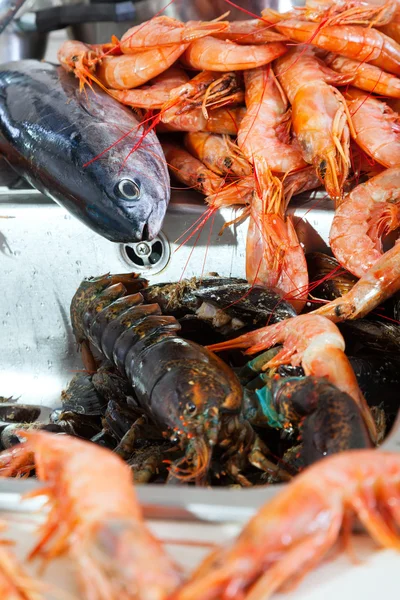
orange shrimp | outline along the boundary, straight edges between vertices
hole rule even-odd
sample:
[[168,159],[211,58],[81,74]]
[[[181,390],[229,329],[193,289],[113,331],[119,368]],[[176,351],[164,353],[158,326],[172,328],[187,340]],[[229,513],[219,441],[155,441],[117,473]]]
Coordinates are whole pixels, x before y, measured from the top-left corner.
[[239,83],[237,75],[233,72],[221,73],[209,71],[202,71],[190,80],[178,86],[170,92],[169,100],[162,106],[161,119],[163,123],[167,123],[173,120],[176,116],[200,106],[202,107],[204,118],[208,119],[208,106],[214,110],[227,104],[240,103],[244,102],[244,95]]
[[192,132],[185,135],[184,142],[187,149],[192,155],[198,159],[208,168],[218,175],[223,176],[235,175],[239,177],[251,176],[252,172],[252,168],[250,164],[244,157],[235,143],[226,135],[221,135],[204,132]]
[[[44,487],[30,495],[46,495],[50,505],[50,512],[41,532],[40,539],[30,554],[30,558],[41,557],[46,561],[65,555],[73,559],[77,566],[84,597],[94,600],[127,600],[134,597],[138,600],[165,600],[181,582],[181,573],[164,551],[162,546],[146,527],[133,485],[131,469],[115,454],[94,444],[75,438],[31,430],[20,432],[27,441],[21,444],[21,460],[24,454],[34,455],[37,478],[44,482]],[[3,470],[4,475],[18,469],[18,458],[10,461],[8,469]]]
[[394,40],[400,45],[400,6],[397,1],[397,10],[396,10],[392,20],[387,24],[383,26],[379,27],[379,30],[386,35]]
[[353,78],[351,82],[353,86],[360,89],[378,94],[395,98],[400,98],[400,79],[394,75],[387,73],[378,67],[365,62],[361,62],[331,53],[329,53],[324,60],[327,65],[339,73],[353,75]]
[[386,167],[393,167],[400,166],[400,120],[398,115],[385,103],[375,98],[364,92],[353,88],[348,90],[347,94],[349,111],[351,115],[354,129],[354,139],[363,151],[379,163]]
[[240,125],[238,133],[238,145],[250,162],[260,159],[264,159],[271,171],[285,173],[303,168],[306,164],[303,159],[300,150],[291,145],[288,140],[284,140],[278,134],[278,129],[290,119],[287,99],[270,66],[266,66],[246,71],[244,75],[245,83],[245,97],[247,112]]
[[344,184],[348,175],[350,163],[349,148],[350,141],[349,120],[346,103],[342,95],[327,82],[344,82],[343,76],[332,71],[316,58],[312,48],[292,48],[287,55],[277,60],[275,67],[278,78],[292,105],[292,119],[293,129],[301,148],[304,161],[314,165],[318,176],[330,196],[337,201],[341,200]]
[[384,171],[386,167],[384,167],[372,159],[352,140],[350,148],[353,178],[355,185],[358,185],[361,176],[366,176],[371,178]]
[[350,291],[346,294],[320,307],[313,314],[321,315],[326,317],[333,322],[340,322],[362,318],[394,294],[400,290],[400,240],[398,239],[393,247],[382,255],[373,265],[370,269],[366,271]]
[[294,19],[279,22],[275,26],[281,33],[298,42],[311,44],[319,48],[340,54],[349,58],[367,62],[377,66],[388,72],[400,75],[400,45],[393,40],[376,29],[354,25],[334,26],[326,26],[322,27],[318,24]]
[[397,0],[306,0],[305,8],[301,13],[302,18],[312,21],[329,25],[344,25],[353,24],[375,26],[384,25],[391,22],[394,16],[397,6]]
[[277,344],[283,344],[283,348],[268,362],[263,366],[264,370],[285,364],[302,365],[306,375],[326,378],[337,387],[351,396],[355,401],[360,409],[373,441],[376,441],[376,426],[364,397],[358,386],[356,377],[349,361],[344,352],[345,348],[345,342],[340,332],[334,323],[314,312],[289,319],[280,322],[242,335],[234,339],[209,346],[209,350],[217,352],[227,349],[238,348],[246,348],[246,354],[253,354],[269,348]]
[[[252,200],[255,188],[255,182],[254,175],[249,175],[222,187],[213,195],[206,198],[208,203],[218,207],[227,205],[244,204],[250,205]],[[308,166],[300,170],[291,173],[282,177],[283,191],[284,201],[282,211],[285,212],[290,199],[294,196],[317,188],[321,185],[313,167]]]
[[184,70],[176,66],[172,66],[149,82],[149,85],[131,90],[119,90],[109,89],[108,93],[115,98],[122,104],[138,108],[151,109],[160,109],[169,99],[171,90],[187,82],[189,79]]
[[286,46],[282,43],[276,42],[260,45],[240,45],[233,42],[217,39],[213,37],[205,37],[192,42],[181,58],[184,65],[193,69],[218,71],[223,72],[227,71],[244,70],[258,67],[269,63],[286,52]]
[[213,37],[224,40],[229,40],[242,45],[254,45],[265,44],[271,42],[284,42],[288,38],[270,28],[272,27],[259,19],[248,20],[232,21],[228,23],[228,27],[222,31],[211,34]]
[[58,51],[57,56],[61,66],[68,72],[72,72],[79,79],[80,91],[82,91],[85,84],[89,85],[94,78],[96,68],[99,63],[101,54],[98,49],[94,49],[80,41],[72,40],[66,40],[60,47]]
[[337,210],[332,223],[330,234],[330,245],[333,253],[343,267],[358,277],[362,277],[382,256],[382,238],[390,232],[400,227],[400,164],[399,167],[388,169],[356,187],[347,195],[345,200]]
[[323,560],[348,525],[357,517],[376,543],[385,548],[400,550],[399,528],[400,524],[400,453],[365,449],[361,450],[351,450],[325,458],[313,465],[297,476],[255,514],[236,539],[226,547],[218,549],[205,559],[185,585],[174,595],[173,600],[236,600],[267,600],[277,591],[289,585],[293,588],[314,568]]
[[[25,573],[21,566],[14,555],[9,549],[7,540],[1,538],[0,543],[0,597],[5,600],[45,600],[45,595],[41,593],[45,587]],[[5,523],[0,523],[0,529],[6,529]]]
[[282,182],[270,172],[267,165],[260,160],[255,166],[256,183],[250,210],[250,218],[246,244],[246,279],[252,284],[275,288],[284,293],[286,299],[292,303],[299,313],[304,306],[305,302],[302,298],[302,292],[308,288],[308,272],[303,248],[300,244],[294,227],[290,217],[285,218],[285,211],[284,192]]
[[193,156],[177,144],[168,142],[162,142],[163,151],[169,168],[172,174],[179,180],[191,188],[195,189],[207,196],[216,193],[224,184],[224,179],[216,174],[205,166],[202,162]]
[[[206,119],[201,108],[195,109],[175,117],[172,121],[164,124],[162,121],[157,127],[157,131],[161,133],[171,131],[199,132],[199,131],[231,135],[236,135],[241,122],[246,112],[245,107],[236,107],[232,108],[222,108],[211,111]],[[161,114],[161,121],[163,117]]]
[[134,55],[108,56],[104,57],[97,68],[97,76],[101,83],[108,88],[119,90],[131,89],[142,85],[159,75],[171,67],[176,60],[180,57],[187,47],[186,43],[181,45],[162,46],[138,52]]
[[125,54],[136,54],[138,51],[157,48],[164,46],[180,45],[191,42],[202,37],[207,36],[223,31],[228,27],[229,23],[222,21],[209,22],[191,21],[184,23],[173,18],[165,16],[158,16],[131,28],[122,36],[120,43],[120,49]]
[[284,196],[285,198],[286,208],[291,198],[296,195],[319,188],[321,184],[319,179],[313,167],[307,166],[307,167],[285,175],[283,179]]

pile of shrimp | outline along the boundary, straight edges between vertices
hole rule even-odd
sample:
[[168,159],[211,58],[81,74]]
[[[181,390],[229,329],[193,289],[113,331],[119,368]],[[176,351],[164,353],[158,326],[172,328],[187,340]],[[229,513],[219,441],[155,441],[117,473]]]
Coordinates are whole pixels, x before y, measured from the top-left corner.
[[[117,455],[92,443],[67,436],[38,431],[23,431],[24,441],[14,448],[0,453],[1,477],[24,474],[35,468],[40,484],[29,496],[45,496],[49,509],[33,539],[27,562],[40,558],[42,570],[57,558],[66,558],[73,567],[80,598],[87,600],[204,600],[239,598],[245,600],[266,600],[278,589],[294,585],[322,560],[337,542],[343,527],[349,536],[349,525],[357,517],[378,546],[400,550],[400,457],[399,453],[354,450],[333,456],[311,467],[289,484],[255,514],[237,538],[224,547],[214,548],[192,574],[186,572],[171,558],[162,542],[151,533],[145,521],[134,487],[131,470]],[[37,600],[78,598],[53,586],[49,597],[49,586],[28,574],[7,546],[0,546],[0,593],[4,600]]]
[[[398,0],[306,0],[305,6],[283,14],[268,9],[248,20],[228,21],[229,12],[210,22],[182,22],[159,14],[152,19],[128,30],[119,41],[115,36],[109,43],[93,46],[77,41],[66,41],[59,50],[58,57],[62,67],[78,76],[81,86],[98,84],[120,102],[141,113],[147,130],[154,128],[160,134],[166,160],[175,178],[205,195],[208,208],[202,224],[220,207],[238,205],[242,207],[241,217],[249,216],[246,255],[246,276],[249,282],[276,288],[300,311],[304,308],[309,282],[304,252],[291,217],[286,213],[290,200],[296,194],[323,187],[337,210],[331,234],[331,250],[343,266],[359,278],[381,253],[381,237],[398,226],[397,203],[393,200],[400,164],[400,6]],[[380,190],[379,198],[369,195],[361,210],[356,187],[360,180]]]

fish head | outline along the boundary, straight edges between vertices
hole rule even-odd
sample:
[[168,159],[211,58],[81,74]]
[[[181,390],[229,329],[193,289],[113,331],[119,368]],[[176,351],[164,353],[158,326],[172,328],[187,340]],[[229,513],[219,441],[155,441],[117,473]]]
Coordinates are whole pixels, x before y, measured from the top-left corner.
[[[132,151],[132,146],[125,142],[119,147],[112,149],[101,158],[98,164],[92,163],[88,168],[97,180],[99,191],[94,203],[88,203],[87,210],[88,214],[97,220],[99,226],[103,228],[103,235],[116,242],[130,243],[154,239],[160,232],[170,198],[170,184],[168,172],[161,148],[155,135],[151,133],[151,139],[141,147]],[[147,143],[150,144],[151,150],[147,150]]]
[[85,199],[85,217],[95,223],[91,227],[112,241],[130,243],[154,239],[160,231],[170,199],[170,180],[165,157],[156,134],[149,128],[145,131],[140,118],[131,110],[121,104],[96,86],[85,94],[79,92],[75,83],[61,74],[60,78],[64,86],[68,86],[69,92],[78,103],[83,114],[89,123],[88,127],[74,133],[82,142],[77,145],[76,164],[82,166],[82,174],[85,178],[84,186],[92,200]]

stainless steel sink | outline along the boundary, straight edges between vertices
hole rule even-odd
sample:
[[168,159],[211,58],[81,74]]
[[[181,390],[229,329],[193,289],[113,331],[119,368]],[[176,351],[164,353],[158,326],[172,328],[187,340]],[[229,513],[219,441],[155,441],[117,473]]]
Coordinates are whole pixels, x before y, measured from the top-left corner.
[[[92,232],[57,205],[35,192],[12,192],[0,189],[0,215],[13,218],[0,219],[0,253],[1,275],[0,314],[1,349],[0,370],[0,396],[20,397],[22,402],[55,406],[59,404],[60,393],[77,369],[82,368],[69,322],[69,308],[71,299],[83,278],[108,272],[125,272],[142,270],[151,282],[174,281],[203,273],[214,272],[228,276],[244,276],[247,222],[226,228],[222,236],[217,235],[224,224],[238,215],[232,210],[225,210],[218,213],[184,245],[180,246],[186,236],[181,235],[202,218],[205,208],[199,196],[185,192],[175,192],[160,236],[150,249],[145,243],[130,247],[111,243]],[[324,248],[327,240],[332,214],[330,201],[315,198],[294,208],[298,223],[299,234],[307,250]]]
[[[0,260],[1,268],[0,319],[1,323],[0,396],[20,398],[22,402],[57,407],[60,402],[60,395],[75,371],[82,368],[69,320],[70,300],[84,277],[110,272],[142,271],[151,282],[176,281],[182,278],[214,272],[227,276],[244,276],[247,222],[227,227],[222,235],[218,235],[223,225],[237,216],[234,210],[226,209],[218,213],[184,245],[180,245],[186,236],[180,236],[204,219],[205,205],[196,193],[175,192],[160,237],[150,249],[142,245],[116,245],[93,233],[61,208],[34,191],[14,192],[0,188],[0,215],[13,218],[0,219]],[[179,489],[179,495],[173,487],[142,485],[138,492],[146,514],[151,518],[243,522],[266,500],[277,493],[282,486],[270,486],[264,489],[236,490]],[[307,251],[326,250],[333,213],[331,201],[317,193],[295,201],[291,206],[300,239]],[[0,497],[4,499],[4,493],[17,494],[38,485],[34,482],[8,481],[0,484]],[[400,422],[381,448],[392,450],[400,450]]]

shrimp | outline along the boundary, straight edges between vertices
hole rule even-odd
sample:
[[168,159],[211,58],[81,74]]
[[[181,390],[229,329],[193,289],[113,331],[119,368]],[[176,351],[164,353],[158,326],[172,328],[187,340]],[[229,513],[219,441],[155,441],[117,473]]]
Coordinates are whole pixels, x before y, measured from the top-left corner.
[[255,166],[256,183],[250,210],[250,219],[246,244],[246,278],[250,284],[276,288],[284,294],[286,299],[293,303],[298,313],[303,309],[305,301],[301,299],[302,293],[308,287],[308,274],[304,251],[299,242],[297,235],[290,217],[285,218],[285,207],[282,182],[271,174],[266,164],[258,160]]
[[353,177],[356,186],[358,184],[361,176],[364,175],[371,178],[384,171],[386,167],[384,167],[372,159],[352,140],[350,147],[351,158]]
[[183,70],[176,66],[172,66],[149,82],[149,85],[131,90],[119,90],[109,89],[108,93],[116,99],[122,104],[138,108],[151,109],[160,109],[169,100],[171,90],[187,82],[189,78]]
[[266,66],[246,71],[244,75],[245,83],[245,98],[247,110],[246,114],[240,125],[238,133],[238,145],[247,158],[251,162],[261,159],[265,160],[271,171],[285,173],[300,169],[306,166],[301,154],[300,150],[291,145],[287,139],[283,140],[283,136],[279,134],[279,129],[285,127],[290,116],[287,99],[270,66]]
[[163,123],[167,123],[183,113],[201,106],[205,120],[209,117],[207,107],[211,107],[214,110],[227,104],[238,103],[242,103],[244,99],[244,95],[235,72],[229,72],[222,74],[210,71],[202,71],[190,80],[171,90],[169,100],[162,106],[161,115],[161,119]]
[[314,165],[318,176],[330,196],[337,201],[341,200],[344,184],[348,175],[350,163],[349,149],[350,139],[350,121],[345,100],[341,94],[328,83],[343,81],[342,76],[327,68],[314,54],[312,48],[294,48],[284,57],[277,60],[275,67],[278,78],[292,105],[292,117],[293,129],[301,148],[303,157],[306,162]]
[[277,344],[283,344],[283,348],[268,362],[263,366],[263,370],[285,364],[290,364],[303,367],[305,374],[317,377],[324,377],[342,391],[347,393],[354,399],[362,414],[374,443],[377,435],[375,423],[364,397],[358,386],[356,377],[349,361],[344,352],[346,343],[336,325],[326,318],[322,317],[314,312],[281,321],[277,324],[267,326],[240,336],[235,339],[209,346],[209,350],[216,352],[227,349],[238,348],[247,348],[245,354],[253,354],[269,348]]
[[397,9],[394,15],[392,20],[387,24],[383,26],[379,27],[379,30],[386,35],[391,38],[399,44],[400,44],[400,6],[397,1]]
[[283,185],[286,208],[291,198],[296,195],[309,191],[317,189],[321,184],[313,167],[308,166],[304,168],[288,174],[283,177]]
[[[35,581],[25,573],[14,555],[7,547],[3,547],[5,540],[0,540],[0,597],[5,600],[45,600],[45,596],[40,591],[44,586]],[[5,523],[0,523],[0,529],[5,529]]]
[[252,168],[249,162],[244,158],[237,145],[233,142],[229,136],[202,132],[186,133],[184,140],[186,148],[192,155],[198,159],[209,169],[221,177],[232,175],[240,177],[250,176],[252,173]]
[[397,6],[397,0],[306,0],[305,7],[301,14],[304,19],[328,25],[347,25],[351,24],[366,25],[377,27],[390,23],[394,16]]
[[[37,478],[44,482],[44,487],[30,495],[47,495],[51,509],[47,521],[42,530],[40,539],[30,554],[30,558],[41,557],[46,561],[65,555],[71,557],[76,563],[84,597],[93,600],[127,600],[134,597],[138,600],[165,600],[181,582],[181,573],[164,551],[162,546],[146,527],[134,489],[131,469],[117,455],[94,444],[64,435],[57,435],[39,431],[24,431],[20,434],[28,441],[21,443],[20,454],[34,455]],[[18,469],[18,458],[14,458],[3,471],[4,476]]]
[[170,46],[162,46],[138,52],[134,55],[108,56],[103,58],[97,68],[97,77],[103,85],[109,88],[117,90],[123,90],[130,89],[141,86],[170,68],[186,49],[187,45],[183,44]]
[[205,166],[201,161],[194,157],[188,152],[176,144],[164,142],[162,142],[162,146],[169,169],[177,179],[190,187],[195,189],[207,196],[216,193],[224,184],[224,179],[216,174]]
[[333,253],[342,266],[356,276],[360,278],[379,260],[383,253],[382,246],[382,238],[390,232],[400,227],[400,166],[386,170],[366,182],[359,185],[351,191],[336,212],[332,224],[330,234],[330,245]]
[[400,166],[400,118],[388,105],[364,92],[354,89],[350,89],[346,95],[354,129],[354,139],[363,151],[379,163],[386,167],[393,167]]
[[318,24],[294,19],[277,23],[275,27],[284,35],[297,42],[308,43],[322,49],[337,53],[346,57],[370,63],[388,72],[400,75],[400,46],[392,39],[375,29],[355,25],[335,26],[326,26],[322,27]]
[[356,516],[377,544],[383,547],[400,550],[399,526],[400,522],[399,504],[400,500],[400,453],[378,452],[374,448],[348,451],[325,458],[311,466],[297,476],[279,493],[262,507],[244,528],[237,538],[226,547],[218,549],[205,559],[189,580],[174,596],[174,600],[233,600],[238,597],[244,600],[267,600],[277,591],[290,584],[291,588],[299,583],[307,573],[317,566],[333,547],[345,525],[350,525]]
[[100,59],[101,54],[98,49],[94,49],[80,41],[72,40],[66,40],[60,47],[58,51],[57,56],[61,66],[68,72],[72,72],[79,80],[80,91],[82,91],[85,84],[90,85],[91,81],[95,78],[95,72]]
[[[245,204],[250,205],[252,200],[255,188],[255,182],[254,175],[250,175],[244,177],[221,188],[213,195],[206,198],[207,203],[217,206],[222,206],[240,204]],[[285,212],[290,199],[294,196],[320,187],[320,182],[315,173],[314,168],[309,166],[297,171],[296,171],[282,177],[284,203],[282,210]]]
[[322,306],[311,314],[324,316],[334,322],[340,322],[362,318],[394,294],[400,290],[400,240],[398,239],[393,247],[382,255],[362,276],[350,291],[344,295]]
[[122,36],[120,43],[120,49],[125,54],[135,54],[139,51],[158,48],[164,46],[180,45],[185,43],[189,43],[199,38],[223,31],[229,26],[228,22],[221,21],[209,22],[190,21],[183,23],[173,18],[165,16],[158,16],[131,28]]
[[161,114],[161,121],[156,128],[159,133],[171,131],[200,132],[199,131],[231,135],[237,135],[238,129],[247,109],[243,107],[235,107],[230,109],[222,108],[210,111],[208,118],[205,117],[201,108],[194,109],[184,114],[177,116],[171,121],[164,124],[162,121],[163,117]]
[[229,40],[242,45],[261,45],[271,42],[284,42],[287,38],[273,30],[269,24],[264,23],[259,19],[232,21],[228,23],[228,27],[222,31],[211,34],[213,37],[224,40]]
[[361,62],[331,53],[329,53],[324,60],[327,65],[339,73],[353,75],[352,85],[359,89],[394,98],[400,98],[400,82],[399,78],[391,74],[387,73],[378,67],[365,62]]
[[285,44],[278,42],[274,42],[262,45],[240,45],[230,41],[226,41],[210,37],[205,37],[192,42],[182,56],[182,61],[185,66],[200,70],[210,70],[224,72],[228,71],[243,70],[254,68],[270,63],[275,59],[284,54],[287,50]]

